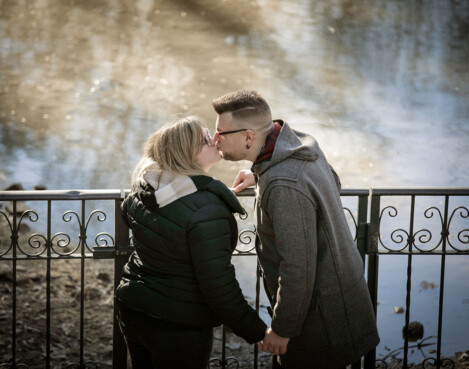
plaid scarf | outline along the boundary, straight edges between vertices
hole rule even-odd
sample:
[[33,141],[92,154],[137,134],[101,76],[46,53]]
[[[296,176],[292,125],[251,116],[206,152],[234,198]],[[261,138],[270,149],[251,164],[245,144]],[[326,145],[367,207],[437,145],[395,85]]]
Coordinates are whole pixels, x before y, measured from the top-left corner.
[[254,164],[258,164],[265,161],[271,160],[277,139],[281,130],[283,122],[279,120],[275,120],[273,128],[266,138],[265,143],[254,163]]

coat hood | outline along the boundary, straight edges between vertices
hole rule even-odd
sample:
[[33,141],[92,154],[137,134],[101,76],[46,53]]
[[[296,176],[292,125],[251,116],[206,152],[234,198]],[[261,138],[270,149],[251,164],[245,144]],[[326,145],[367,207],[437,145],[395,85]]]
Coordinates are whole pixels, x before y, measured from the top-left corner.
[[282,127],[275,145],[271,160],[252,165],[252,171],[259,176],[269,168],[291,157],[306,161],[315,161],[321,156],[321,151],[317,142],[314,137],[305,133],[292,129],[287,122],[280,120],[276,120],[273,122],[278,122]]
[[175,175],[168,173],[164,173],[160,174],[156,168],[147,168],[140,181],[140,185],[137,191],[144,205],[150,208],[161,208],[183,197],[198,191],[206,191],[211,192],[222,198],[232,213],[245,214],[245,211],[239,202],[236,196],[228,187],[218,180],[212,177],[203,175],[193,176]]
[[167,172],[161,172],[155,168],[149,167],[143,174],[143,181],[149,184],[154,190],[154,196],[159,207],[163,207],[185,196],[197,191],[197,188],[189,176],[172,174]]

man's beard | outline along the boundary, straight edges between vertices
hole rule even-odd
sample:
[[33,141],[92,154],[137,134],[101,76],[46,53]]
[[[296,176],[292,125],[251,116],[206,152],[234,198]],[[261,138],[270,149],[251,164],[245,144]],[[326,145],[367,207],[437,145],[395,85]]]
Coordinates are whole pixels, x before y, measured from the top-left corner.
[[231,161],[237,161],[244,160],[240,157],[236,156],[236,155],[225,152],[220,151],[224,160]]

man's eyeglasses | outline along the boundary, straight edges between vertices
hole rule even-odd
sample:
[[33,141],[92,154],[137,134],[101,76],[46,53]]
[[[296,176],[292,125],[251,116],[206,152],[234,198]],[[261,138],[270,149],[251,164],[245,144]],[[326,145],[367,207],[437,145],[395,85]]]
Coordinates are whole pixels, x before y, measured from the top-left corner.
[[222,136],[229,134],[245,131],[250,130],[248,129],[239,129],[237,130],[227,131],[223,131],[221,132],[217,131],[214,136],[214,138],[217,142],[221,141],[224,137]]

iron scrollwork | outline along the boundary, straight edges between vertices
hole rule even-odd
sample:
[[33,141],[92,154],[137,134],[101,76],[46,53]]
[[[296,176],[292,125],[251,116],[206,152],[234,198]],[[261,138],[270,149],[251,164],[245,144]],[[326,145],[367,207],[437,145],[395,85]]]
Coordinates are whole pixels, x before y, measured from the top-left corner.
[[243,248],[236,247],[236,251],[240,254],[253,254],[253,252],[252,252],[255,248],[255,243],[252,241],[255,240],[256,235],[256,231],[255,230],[245,229],[238,234],[238,240],[242,245],[246,245],[248,247],[241,247]]
[[[453,360],[445,358],[443,358],[439,360],[439,364],[440,368],[449,368],[453,369],[455,368],[455,364]],[[425,368],[437,367],[438,361],[437,359],[433,358],[426,358],[422,363],[422,368],[427,369]]]
[[237,369],[239,368],[239,362],[237,358],[233,357],[229,357],[224,360],[218,358],[214,358],[209,361],[209,368],[213,367],[220,368],[223,366],[228,367],[232,365],[233,364],[237,365],[232,368]]
[[88,369],[88,368],[92,369],[96,369],[98,368],[98,364],[94,361],[92,360],[88,360],[83,363],[83,366],[78,363],[71,363],[66,366],[67,369],[70,368],[70,369],[75,368],[79,368],[77,369],[83,368]]
[[[88,251],[93,251],[87,242],[87,233],[89,225],[94,216],[100,222],[106,221],[106,214],[101,210],[95,210],[91,212],[84,223],[82,223],[78,214],[73,211],[66,211],[62,216],[63,221],[69,223],[75,218],[78,224],[80,230],[79,237],[79,241],[75,246],[71,241],[71,236],[63,232],[55,233],[49,240],[46,235],[39,233],[32,233],[27,240],[27,244],[24,245],[18,242],[20,229],[25,219],[29,219],[32,222],[38,222],[39,216],[35,210],[26,210],[21,214],[17,224],[14,227],[9,217],[4,211],[0,211],[0,219],[5,220],[10,233],[11,243],[4,249],[0,249],[0,257],[4,256],[11,252],[12,248],[16,247],[20,253],[28,257],[38,257],[42,255],[49,249],[59,256],[67,256],[76,252],[81,246],[86,247]],[[110,247],[114,245],[114,239],[108,232],[99,232],[95,238],[95,245],[99,247]]]
[[379,216],[379,241],[382,246],[387,250],[393,252],[398,252],[404,250],[409,244],[409,233],[405,230],[401,228],[393,230],[391,234],[391,239],[394,243],[398,245],[402,245],[405,240],[405,244],[401,248],[397,249],[393,249],[386,245],[385,244],[382,238],[382,234],[381,229],[383,215],[387,209],[388,210],[387,215],[393,218],[397,217],[398,213],[397,209],[393,206],[388,206],[383,208]]
[[[5,219],[8,224],[8,228],[10,229],[11,239],[13,241],[13,228],[11,223],[6,213],[2,211],[0,211],[0,215],[2,215]],[[6,250],[2,252],[0,252],[0,256],[3,256],[9,253],[13,246],[13,242],[11,242],[8,248],[6,248]],[[0,248],[1,246],[1,239],[0,241]],[[17,238],[17,235],[16,236]]]
[[[65,222],[71,222],[74,215],[78,223],[80,230],[79,238],[80,242],[75,249],[67,253],[68,254],[75,252],[81,244],[89,250],[87,251],[93,251],[90,247],[87,242],[87,233],[88,227],[92,219],[96,214],[96,219],[100,222],[104,222],[107,218],[105,213],[101,210],[98,209],[91,212],[88,217],[84,225],[82,223],[77,213],[73,211],[68,211],[64,213],[62,217]],[[101,247],[114,246],[114,239],[109,233],[105,232],[101,232],[96,235],[95,240],[96,246]]]
[[247,212],[244,214],[240,214],[238,215],[241,220],[246,220],[248,218],[248,214]]
[[[51,249],[57,253],[59,255],[68,255],[74,252],[76,249],[67,252],[67,251],[63,252],[59,251],[60,249],[67,250],[67,248],[71,243],[71,241],[70,236],[62,232],[59,233],[56,233],[51,239]],[[56,240],[56,246],[59,248],[58,251],[54,245],[54,240]],[[63,236],[65,238],[60,238]]]
[[[254,242],[256,235],[256,229],[254,225],[252,229],[244,229],[238,233],[238,244],[235,250],[238,254],[249,255],[255,255],[255,242]],[[249,215],[247,211],[245,214],[240,214],[238,215],[241,220],[246,220]]]
[[[440,237],[436,240],[434,244],[428,247],[423,247],[431,242],[433,238],[432,232],[427,228],[423,228],[416,231],[411,235],[409,232],[402,228],[395,229],[390,234],[391,241],[399,247],[393,248],[383,241],[381,229],[383,218],[386,215],[392,218],[398,217],[398,210],[393,206],[387,206],[381,210],[379,218],[379,224],[380,228],[379,237],[379,241],[382,247],[388,251],[395,253],[400,252],[411,247],[420,252],[428,253],[433,252],[442,247],[445,240],[450,247],[457,252],[468,252],[469,248],[465,249],[457,246],[452,241],[450,230],[453,220],[456,215],[464,219],[469,218],[469,211],[466,207],[460,206],[453,210],[449,218],[448,224],[446,226],[441,210],[434,206],[427,208],[424,212],[425,219],[431,219],[435,217],[438,221],[440,229]],[[456,239],[463,245],[469,245],[469,228],[464,228],[457,233]]]
[[[421,229],[415,232],[413,237],[414,241],[416,238],[422,244],[426,244],[430,242],[432,238],[432,234],[430,230],[426,229]],[[441,229],[444,229],[444,221],[440,209],[435,207],[431,207],[426,209],[424,213],[425,218],[429,219],[433,218],[435,212],[438,214],[440,223]],[[418,246],[414,242],[413,246],[419,251],[424,252],[431,252],[435,250],[442,245],[443,241],[443,232],[441,232],[442,238],[441,236],[439,240],[436,245],[428,249],[424,249]]]
[[[38,251],[33,253],[27,251],[19,244],[17,244],[17,247],[20,252],[25,255],[31,257],[35,256],[39,256],[44,253],[47,247],[45,239],[42,235],[36,234],[31,235],[28,240],[28,244],[30,248]],[[39,218],[38,214],[32,210],[25,210],[21,215],[17,225],[16,234],[15,236],[18,240],[18,233],[21,225],[23,221],[27,215],[31,222],[38,222]],[[44,239],[44,244],[41,243],[41,239]],[[12,236],[13,239],[13,233]]]
[[[114,245],[114,240],[112,236],[106,232],[101,232],[96,235],[95,240],[96,245],[100,247],[110,247]],[[109,244],[108,242],[108,238],[110,242]]]
[[[468,252],[469,248],[467,249],[461,249],[457,247],[452,244],[449,236],[449,232],[453,218],[458,211],[459,209],[459,215],[460,217],[465,219],[469,218],[469,211],[466,207],[460,206],[453,210],[448,222],[448,245],[453,249],[459,252]],[[458,232],[457,237],[457,238],[461,243],[465,245],[469,245],[469,228],[465,228]]]

